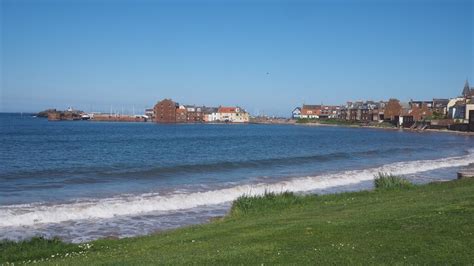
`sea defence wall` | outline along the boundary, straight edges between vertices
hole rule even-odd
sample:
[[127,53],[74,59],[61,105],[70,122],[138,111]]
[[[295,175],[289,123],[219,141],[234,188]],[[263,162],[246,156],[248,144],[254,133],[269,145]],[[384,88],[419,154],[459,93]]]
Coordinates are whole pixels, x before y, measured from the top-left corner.
[[93,115],[95,116],[91,117],[91,121],[101,121],[120,122],[147,122],[146,118],[141,116],[125,115],[118,115],[100,114],[95,114]]

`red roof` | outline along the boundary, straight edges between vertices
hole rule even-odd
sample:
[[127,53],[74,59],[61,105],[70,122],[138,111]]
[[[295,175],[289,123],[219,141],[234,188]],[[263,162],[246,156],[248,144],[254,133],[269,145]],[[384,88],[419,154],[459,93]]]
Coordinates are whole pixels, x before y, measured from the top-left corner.
[[236,107],[219,107],[218,110],[219,113],[236,113]]
[[302,109],[301,112],[302,115],[320,115],[321,113],[321,109]]

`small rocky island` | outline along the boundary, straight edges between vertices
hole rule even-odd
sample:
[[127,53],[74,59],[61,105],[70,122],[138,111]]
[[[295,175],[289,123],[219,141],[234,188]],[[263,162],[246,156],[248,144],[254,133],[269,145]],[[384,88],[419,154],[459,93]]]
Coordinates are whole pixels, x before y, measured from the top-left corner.
[[49,109],[42,111],[37,114],[37,117],[41,117],[46,118],[51,121],[68,120],[72,121],[73,120],[87,120],[89,116],[85,113],[84,112],[79,110],[75,110],[71,108],[66,109],[68,110],[62,111],[55,109]]
[[72,108],[67,108],[69,109],[63,111],[50,108],[52,109],[47,109],[36,114],[36,116],[42,118],[46,118],[50,121],[71,121],[88,120],[92,121],[113,122],[147,122],[149,117],[142,115],[135,115],[113,114],[91,113],[87,113],[80,110],[76,110]]

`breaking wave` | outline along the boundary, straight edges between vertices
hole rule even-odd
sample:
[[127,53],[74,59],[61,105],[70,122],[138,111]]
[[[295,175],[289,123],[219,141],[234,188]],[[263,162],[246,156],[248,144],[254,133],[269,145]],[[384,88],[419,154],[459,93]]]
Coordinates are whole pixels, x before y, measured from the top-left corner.
[[272,183],[264,183],[240,185],[232,187],[202,192],[182,193],[177,193],[165,195],[158,193],[152,193],[130,196],[119,196],[110,198],[51,205],[43,204],[29,204],[0,206],[0,227],[32,226],[41,224],[58,223],[74,220],[114,218],[120,216],[134,216],[152,212],[184,210],[204,206],[215,205],[232,201],[244,194],[253,195],[260,195],[266,191],[277,192],[287,191],[302,192],[356,184],[372,180],[378,172],[388,172],[398,175],[408,175],[442,168],[466,166],[474,162],[474,155],[471,150],[467,155],[433,160],[423,160],[393,163],[377,167],[360,170],[345,171],[323,175],[303,177]]

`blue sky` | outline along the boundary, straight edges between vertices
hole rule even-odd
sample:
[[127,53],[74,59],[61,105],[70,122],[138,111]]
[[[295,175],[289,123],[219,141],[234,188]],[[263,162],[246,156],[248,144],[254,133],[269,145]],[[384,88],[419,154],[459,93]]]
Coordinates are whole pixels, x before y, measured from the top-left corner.
[[1,111],[36,111],[50,107],[63,109],[70,105],[87,111],[107,111],[111,108],[140,111],[166,97],[188,104],[223,105],[240,105],[252,113],[288,115],[292,108],[303,103],[341,104],[349,100],[367,99],[378,100],[394,97],[402,100],[457,96],[461,92],[466,76],[473,82],[474,42],[474,5],[472,0],[460,1],[221,1],[85,1],[1,0]]

